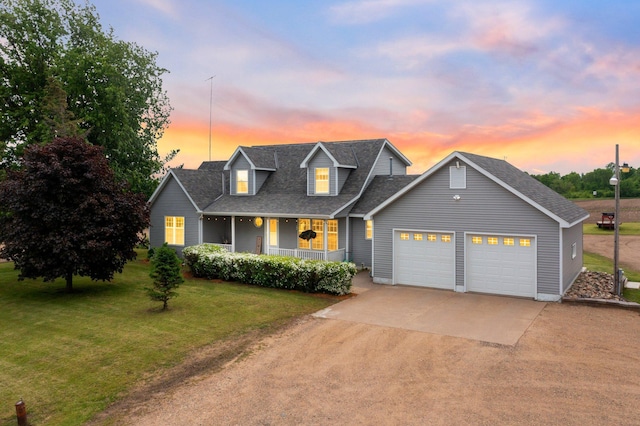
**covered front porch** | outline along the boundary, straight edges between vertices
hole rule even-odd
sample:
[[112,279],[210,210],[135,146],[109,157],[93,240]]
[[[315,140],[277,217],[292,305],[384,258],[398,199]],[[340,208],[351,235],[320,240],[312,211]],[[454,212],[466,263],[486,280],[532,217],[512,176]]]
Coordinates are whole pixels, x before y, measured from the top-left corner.
[[[201,241],[221,246],[230,252],[243,252],[294,257],[313,260],[336,261],[344,261],[346,257],[346,219],[303,218],[248,216],[230,216],[202,215],[201,220]],[[314,237],[308,239],[300,238],[300,234],[305,231]]]

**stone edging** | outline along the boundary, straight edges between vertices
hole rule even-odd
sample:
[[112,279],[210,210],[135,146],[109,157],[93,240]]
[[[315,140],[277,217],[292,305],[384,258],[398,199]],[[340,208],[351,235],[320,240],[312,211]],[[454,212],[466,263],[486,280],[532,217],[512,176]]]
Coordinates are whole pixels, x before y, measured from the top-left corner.
[[566,297],[561,298],[562,303],[567,303],[580,304],[592,306],[606,306],[627,309],[640,311],[640,304],[634,302],[622,301],[607,299],[584,298]]

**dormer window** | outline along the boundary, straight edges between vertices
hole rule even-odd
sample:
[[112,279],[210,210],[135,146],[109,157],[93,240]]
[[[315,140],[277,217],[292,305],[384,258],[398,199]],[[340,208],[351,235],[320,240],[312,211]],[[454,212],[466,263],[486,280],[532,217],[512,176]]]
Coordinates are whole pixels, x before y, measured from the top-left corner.
[[315,194],[329,194],[329,168],[315,168]]
[[249,186],[249,175],[248,170],[236,170],[236,194],[248,194]]

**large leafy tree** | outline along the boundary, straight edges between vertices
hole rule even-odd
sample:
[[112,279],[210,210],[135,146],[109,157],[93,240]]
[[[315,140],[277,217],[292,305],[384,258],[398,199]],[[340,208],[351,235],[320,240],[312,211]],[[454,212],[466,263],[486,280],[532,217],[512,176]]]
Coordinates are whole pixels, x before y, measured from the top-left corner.
[[157,183],[154,177],[176,152],[162,159],[157,150],[157,142],[168,125],[171,108],[166,93],[163,89],[161,77],[167,71],[156,64],[157,54],[148,51],[136,44],[117,40],[112,29],[104,32],[94,6],[87,4],[78,7],[73,0],[1,0],[0,5],[0,170],[19,167],[24,149],[34,143],[46,143],[57,137],[70,136],[70,131],[76,135],[85,135],[90,144],[102,146],[117,176],[125,179],[131,184],[132,190],[150,195]]
[[25,149],[22,169],[9,171],[5,180],[0,183],[0,235],[4,245],[0,250],[0,258],[12,259],[22,278],[43,278],[47,282],[64,277],[67,290],[72,291],[73,275],[88,276],[95,280],[111,280],[115,272],[121,272],[125,263],[136,256],[134,249],[139,240],[139,235],[149,224],[148,208],[144,194],[130,192],[126,182],[117,180],[104,155],[103,148],[90,145],[79,138],[59,138],[46,145],[32,145]]

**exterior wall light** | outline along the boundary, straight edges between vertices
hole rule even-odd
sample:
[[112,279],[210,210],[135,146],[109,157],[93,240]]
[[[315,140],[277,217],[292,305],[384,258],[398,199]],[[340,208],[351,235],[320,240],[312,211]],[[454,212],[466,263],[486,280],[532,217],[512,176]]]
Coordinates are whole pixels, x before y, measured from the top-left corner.
[[459,201],[461,198],[461,196],[457,194],[453,196],[453,198],[455,201]]
[[263,219],[260,217],[256,217],[254,220],[254,226],[258,228],[260,228],[263,224]]

